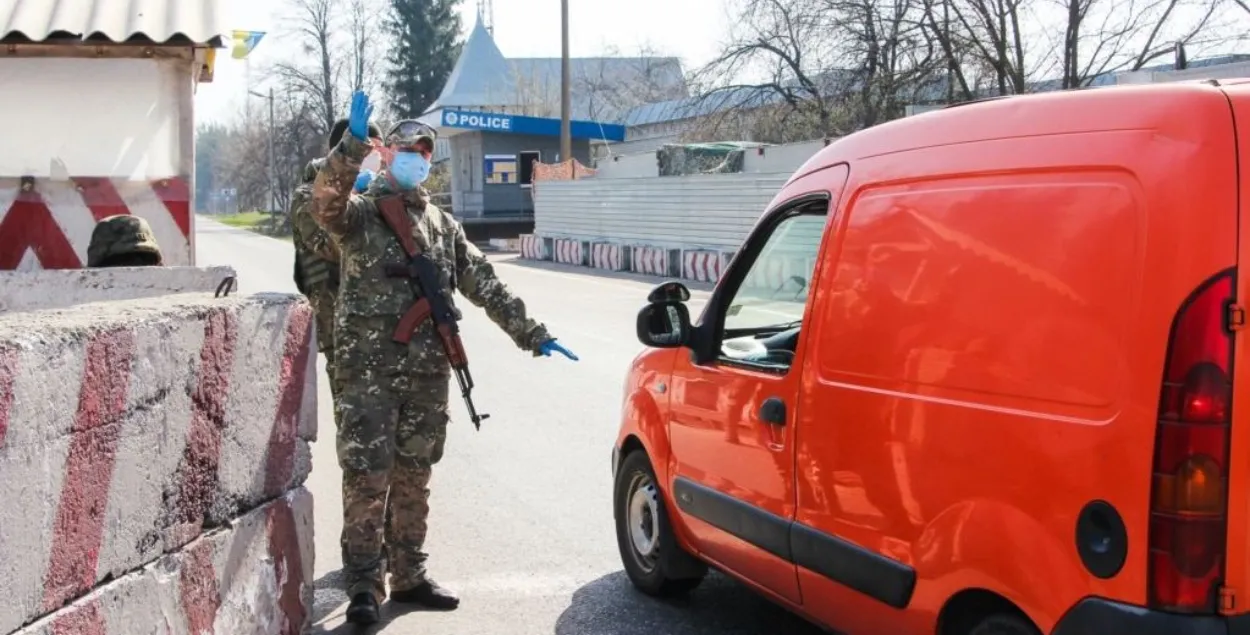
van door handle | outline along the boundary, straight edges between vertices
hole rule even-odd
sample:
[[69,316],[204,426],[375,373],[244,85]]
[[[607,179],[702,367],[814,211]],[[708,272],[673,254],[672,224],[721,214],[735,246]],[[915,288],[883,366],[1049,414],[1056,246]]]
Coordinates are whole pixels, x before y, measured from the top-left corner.
[[764,422],[780,426],[786,425],[786,407],[785,402],[776,397],[772,397],[765,400],[761,405],[759,411],[759,419]]

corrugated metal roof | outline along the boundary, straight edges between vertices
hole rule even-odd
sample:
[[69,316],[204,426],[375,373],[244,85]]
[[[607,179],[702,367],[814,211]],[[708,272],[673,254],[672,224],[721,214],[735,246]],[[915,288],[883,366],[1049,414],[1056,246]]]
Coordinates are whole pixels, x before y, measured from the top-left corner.
[[220,44],[220,37],[226,33],[225,0],[0,0],[0,39],[8,41],[30,41],[35,42],[77,40],[131,42]]

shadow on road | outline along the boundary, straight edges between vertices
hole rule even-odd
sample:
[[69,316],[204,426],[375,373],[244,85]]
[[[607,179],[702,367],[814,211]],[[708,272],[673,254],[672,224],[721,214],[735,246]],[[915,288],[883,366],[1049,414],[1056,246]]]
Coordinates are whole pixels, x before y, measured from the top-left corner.
[[430,610],[416,605],[405,605],[387,601],[380,606],[378,623],[369,627],[357,627],[343,621],[348,601],[343,589],[343,575],[341,569],[329,572],[314,582],[312,633],[332,635],[369,635],[378,633],[396,619],[409,613]]
[[723,575],[710,574],[700,587],[681,600],[660,600],[646,596],[635,589],[623,572],[617,572],[600,578],[583,586],[574,593],[570,606],[560,615],[555,628],[555,635],[703,635],[710,633],[721,635],[757,635],[764,632],[773,635],[822,635],[824,631],[763,598],[749,589]]

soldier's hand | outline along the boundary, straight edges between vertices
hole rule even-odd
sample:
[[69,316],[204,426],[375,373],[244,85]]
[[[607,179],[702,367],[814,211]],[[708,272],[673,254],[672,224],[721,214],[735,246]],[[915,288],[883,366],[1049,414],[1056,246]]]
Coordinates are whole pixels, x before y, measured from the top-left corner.
[[555,338],[542,342],[539,350],[542,355],[550,357],[554,351],[562,354],[566,357],[574,361],[580,360],[577,356],[567,349],[556,343]]
[[371,116],[373,108],[366,94],[362,91],[357,90],[353,94],[350,108],[349,123],[349,131],[360,141],[368,141],[368,122]]

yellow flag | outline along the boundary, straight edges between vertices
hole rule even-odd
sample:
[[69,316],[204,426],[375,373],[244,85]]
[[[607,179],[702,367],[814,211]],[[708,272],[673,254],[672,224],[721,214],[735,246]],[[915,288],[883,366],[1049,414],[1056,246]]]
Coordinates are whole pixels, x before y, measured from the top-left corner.
[[243,59],[254,49],[265,34],[265,32],[234,30],[232,33],[233,44],[232,57],[235,59]]

